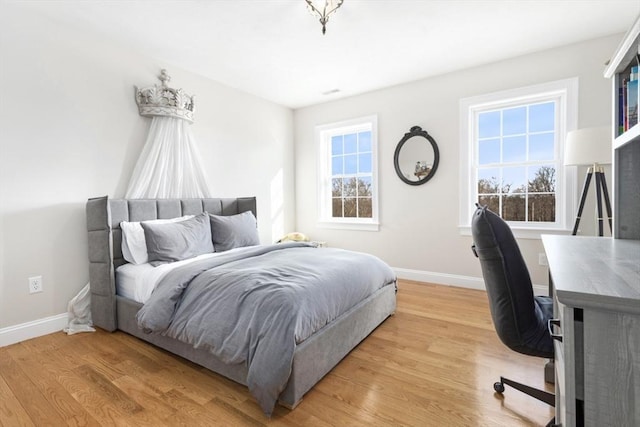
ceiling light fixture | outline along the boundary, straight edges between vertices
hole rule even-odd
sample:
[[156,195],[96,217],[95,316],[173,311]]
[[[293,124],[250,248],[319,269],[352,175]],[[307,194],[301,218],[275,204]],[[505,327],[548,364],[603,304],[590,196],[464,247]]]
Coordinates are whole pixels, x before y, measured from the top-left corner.
[[326,25],[329,19],[329,16],[337,10],[342,4],[344,0],[305,0],[308,6],[309,11],[315,16],[319,18],[319,20],[322,25],[322,33],[325,34],[326,32]]

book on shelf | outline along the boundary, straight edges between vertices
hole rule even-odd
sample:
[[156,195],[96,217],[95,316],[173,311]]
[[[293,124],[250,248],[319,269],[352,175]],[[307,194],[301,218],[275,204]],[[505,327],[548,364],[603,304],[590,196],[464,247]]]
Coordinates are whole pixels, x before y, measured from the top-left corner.
[[622,127],[621,134],[628,130],[628,117],[627,104],[628,92],[627,88],[628,82],[628,78],[625,77],[622,82],[621,89],[621,102],[622,106],[621,111],[621,119],[620,119]]
[[617,126],[617,135],[621,135],[625,130],[625,114],[624,89],[623,85],[618,88],[618,94],[617,99],[618,103]]
[[639,79],[639,66],[632,66],[626,89],[627,94],[626,111],[627,125],[625,130],[630,129],[638,123],[638,111],[639,85],[638,87]]

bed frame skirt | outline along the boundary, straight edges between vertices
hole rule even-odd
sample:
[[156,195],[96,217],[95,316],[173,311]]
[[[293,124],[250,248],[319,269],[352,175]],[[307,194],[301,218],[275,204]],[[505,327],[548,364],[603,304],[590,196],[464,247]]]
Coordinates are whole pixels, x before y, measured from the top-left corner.
[[[250,210],[256,215],[256,201],[255,197],[230,199],[187,199],[135,200],[101,198],[90,199],[87,203],[87,222],[89,237],[91,308],[94,325],[108,331],[121,330],[211,370],[246,386],[247,367],[242,364],[227,365],[204,349],[194,349],[191,345],[157,334],[146,334],[137,326],[136,315],[142,304],[115,294],[115,268],[125,263],[121,251],[121,233],[119,225],[121,221],[138,221],[161,218],[169,218],[206,211],[218,215],[231,215]],[[358,344],[389,316],[395,312],[396,304],[395,286],[386,286],[381,289],[317,332],[296,347],[290,379],[279,400],[279,404],[292,409],[300,402],[304,394],[308,391]]]

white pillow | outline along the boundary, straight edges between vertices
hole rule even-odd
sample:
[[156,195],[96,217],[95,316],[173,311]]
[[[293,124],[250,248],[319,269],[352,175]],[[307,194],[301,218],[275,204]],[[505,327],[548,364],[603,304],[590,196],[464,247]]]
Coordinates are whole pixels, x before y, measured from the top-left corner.
[[[130,222],[124,221],[119,224],[122,231],[122,251],[124,259],[130,263],[135,264],[144,264],[148,262],[148,255],[145,234],[140,222]],[[147,223],[153,223],[157,224],[178,222],[193,218],[195,215],[188,215],[169,219],[163,219],[144,221]]]

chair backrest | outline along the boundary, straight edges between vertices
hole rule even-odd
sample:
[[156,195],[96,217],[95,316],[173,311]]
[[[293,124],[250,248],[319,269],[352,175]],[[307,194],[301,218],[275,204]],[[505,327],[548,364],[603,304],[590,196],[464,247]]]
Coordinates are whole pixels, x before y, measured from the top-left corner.
[[535,356],[549,357],[553,356],[553,345],[547,329],[547,319],[534,298],[532,284],[529,272],[509,225],[501,218],[485,206],[479,206],[472,217],[472,232],[474,243],[473,249],[480,262],[489,302],[492,317],[496,331],[502,342],[514,351]]

